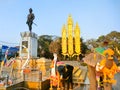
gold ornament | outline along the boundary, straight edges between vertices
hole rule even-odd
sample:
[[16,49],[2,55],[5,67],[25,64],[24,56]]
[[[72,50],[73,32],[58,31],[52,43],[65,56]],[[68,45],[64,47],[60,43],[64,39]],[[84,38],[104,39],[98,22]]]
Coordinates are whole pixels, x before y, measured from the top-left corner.
[[78,24],[77,22],[74,30],[73,32],[73,21],[71,15],[69,15],[67,23],[67,29],[64,24],[64,27],[63,25],[62,32],[62,53],[64,56],[67,55],[70,57],[73,57],[75,55],[80,55],[81,53],[81,49],[80,34],[80,29]]
[[66,35],[66,31],[65,24],[62,29],[62,54],[65,55],[67,54],[67,40]]

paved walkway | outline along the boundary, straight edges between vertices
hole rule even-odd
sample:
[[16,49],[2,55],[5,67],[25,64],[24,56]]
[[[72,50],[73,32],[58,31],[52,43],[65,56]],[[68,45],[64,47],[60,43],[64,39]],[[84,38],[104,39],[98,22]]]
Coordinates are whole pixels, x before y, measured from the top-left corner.
[[84,83],[84,84],[77,85],[77,86],[72,89],[74,90],[88,90],[89,88],[89,80],[87,76]]
[[113,90],[120,90],[120,73],[118,73],[115,75],[115,80],[116,78],[117,82],[114,86],[113,84]]

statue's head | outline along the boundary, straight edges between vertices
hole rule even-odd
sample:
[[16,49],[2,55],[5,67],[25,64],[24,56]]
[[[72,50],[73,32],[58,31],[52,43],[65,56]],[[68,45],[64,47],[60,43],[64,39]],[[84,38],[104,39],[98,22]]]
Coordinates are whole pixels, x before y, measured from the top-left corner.
[[32,8],[31,9],[30,7],[29,12],[32,13]]

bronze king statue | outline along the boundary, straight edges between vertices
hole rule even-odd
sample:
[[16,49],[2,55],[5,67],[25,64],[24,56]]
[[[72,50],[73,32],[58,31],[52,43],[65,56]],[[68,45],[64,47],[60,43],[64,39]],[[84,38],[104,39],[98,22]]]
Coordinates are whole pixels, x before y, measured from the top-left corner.
[[26,24],[28,24],[29,30],[31,33],[32,29],[32,25],[34,22],[33,21],[35,18],[34,13],[31,12],[33,11],[32,8],[30,8],[29,11],[29,13],[27,17],[27,21]]

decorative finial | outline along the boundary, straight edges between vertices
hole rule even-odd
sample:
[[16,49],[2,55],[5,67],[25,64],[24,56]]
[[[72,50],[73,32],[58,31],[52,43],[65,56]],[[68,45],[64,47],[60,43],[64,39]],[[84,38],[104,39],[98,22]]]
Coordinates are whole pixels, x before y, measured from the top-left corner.
[[73,22],[72,17],[73,16],[69,15],[68,20],[68,25],[73,25]]

